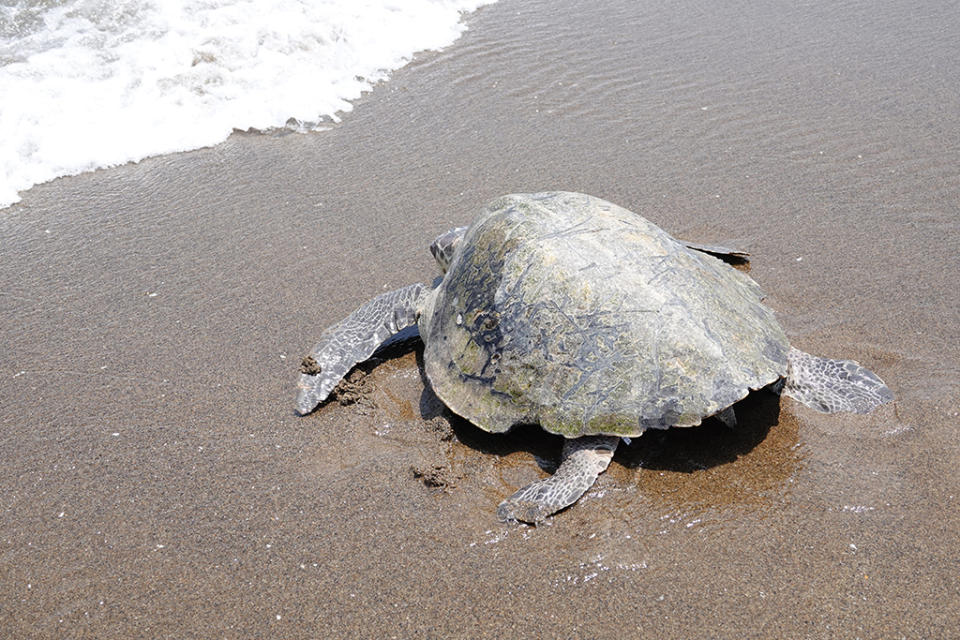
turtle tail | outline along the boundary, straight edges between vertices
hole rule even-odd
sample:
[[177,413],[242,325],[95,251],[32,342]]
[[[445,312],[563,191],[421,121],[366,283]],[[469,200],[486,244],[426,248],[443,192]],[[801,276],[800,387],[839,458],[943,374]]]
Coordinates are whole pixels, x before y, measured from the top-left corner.
[[816,356],[791,348],[788,354],[788,369],[781,393],[816,410],[827,413],[846,412],[867,413],[879,406],[893,400],[893,394],[878,376],[855,361],[833,359]]

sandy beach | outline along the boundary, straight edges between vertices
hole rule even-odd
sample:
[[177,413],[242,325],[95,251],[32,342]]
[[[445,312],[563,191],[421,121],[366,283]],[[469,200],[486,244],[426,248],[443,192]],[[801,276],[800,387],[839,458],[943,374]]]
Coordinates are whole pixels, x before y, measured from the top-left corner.
[[[704,3],[688,0],[668,6],[619,0],[597,3],[502,0],[469,16],[463,38],[441,53],[425,53],[380,85],[330,130],[308,134],[236,133],[219,146],[43,183],[0,214],[0,633],[5,638],[924,638],[955,638],[960,600],[960,152],[960,13],[940,3]],[[530,426],[493,436],[446,412],[422,378],[417,344],[401,345],[352,375],[352,392],[301,418],[293,412],[297,366],[322,331],[377,293],[438,275],[427,245],[439,232],[468,223],[484,204],[503,193],[554,190],[584,191],[637,211],[678,237],[749,250],[751,275],[764,289],[794,345],[808,352],[859,360],[886,380],[897,400],[868,416],[823,415],[771,394],[754,394],[737,406],[740,426],[649,432],[618,451],[609,470],[580,502],[538,528],[497,523],[495,506],[518,487],[554,470],[561,440]]]

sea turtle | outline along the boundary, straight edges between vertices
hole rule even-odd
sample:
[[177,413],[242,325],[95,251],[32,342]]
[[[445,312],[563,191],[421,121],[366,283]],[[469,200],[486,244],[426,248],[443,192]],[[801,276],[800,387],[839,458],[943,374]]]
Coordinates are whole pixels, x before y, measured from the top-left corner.
[[893,398],[880,378],[854,361],[822,358],[793,349],[772,311],[761,303],[763,295],[754,280],[714,256],[743,258],[745,254],[720,247],[680,242],[641,216],[604,200],[578,193],[552,192],[504,196],[492,202],[469,227],[460,227],[439,236],[429,248],[445,274],[434,288],[418,283],[378,296],[323,333],[320,342],[302,364],[296,410],[303,415],[315,409],[354,365],[368,358],[386,338],[415,323],[424,342],[423,369],[434,392],[451,410],[487,432],[504,432],[519,423],[537,423],[545,430],[565,437],[560,466],[552,476],[531,483],[501,503],[497,512],[501,520],[537,522],[575,502],[607,467],[621,438],[640,436],[646,429],[694,426],[713,414],[729,424],[736,420],[731,406],[752,390],[768,386],[819,411],[865,413]]

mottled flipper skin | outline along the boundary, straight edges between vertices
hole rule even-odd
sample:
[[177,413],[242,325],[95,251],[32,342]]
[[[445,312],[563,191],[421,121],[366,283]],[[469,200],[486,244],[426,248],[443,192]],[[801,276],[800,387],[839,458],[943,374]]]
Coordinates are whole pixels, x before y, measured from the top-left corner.
[[605,436],[588,436],[564,441],[563,460],[560,466],[552,476],[532,483],[520,489],[498,506],[497,515],[501,521],[520,521],[535,524],[541,522],[550,515],[576,502],[593,484],[596,479],[609,465],[620,438]]
[[380,344],[399,331],[416,323],[420,308],[428,286],[418,283],[379,295],[355,311],[342,321],[324,331],[319,342],[302,362],[295,411],[304,416],[326,399],[332,390],[354,365],[369,358]]
[[893,394],[879,377],[855,361],[833,359],[816,356],[792,348],[788,353],[788,370],[781,393],[821,412],[830,413],[842,412],[867,413],[893,399]]

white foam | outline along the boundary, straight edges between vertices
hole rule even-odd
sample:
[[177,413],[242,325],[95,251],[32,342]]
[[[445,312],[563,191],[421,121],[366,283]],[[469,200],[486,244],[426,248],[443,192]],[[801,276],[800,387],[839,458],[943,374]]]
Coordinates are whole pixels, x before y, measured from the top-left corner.
[[197,148],[223,141],[234,129],[313,128],[326,117],[336,121],[364,91],[410,60],[415,52],[449,46],[463,32],[462,13],[496,0],[22,0],[0,7],[0,208],[20,200],[17,192],[57,177],[138,160],[148,156]]

